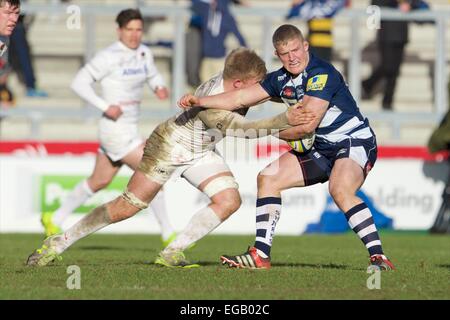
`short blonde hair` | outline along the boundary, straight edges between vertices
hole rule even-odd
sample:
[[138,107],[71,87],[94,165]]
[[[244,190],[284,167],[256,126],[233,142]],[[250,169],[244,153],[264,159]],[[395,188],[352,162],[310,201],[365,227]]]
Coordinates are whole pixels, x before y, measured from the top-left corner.
[[277,28],[274,33],[272,38],[272,42],[275,49],[276,48],[281,45],[286,45],[288,41],[295,39],[300,39],[303,43],[304,39],[302,32],[295,26],[290,24],[284,24]]
[[263,79],[267,72],[266,66],[264,61],[252,50],[245,48],[239,48],[234,50],[226,57],[223,75],[224,80],[237,79],[243,80],[243,81],[256,78]]

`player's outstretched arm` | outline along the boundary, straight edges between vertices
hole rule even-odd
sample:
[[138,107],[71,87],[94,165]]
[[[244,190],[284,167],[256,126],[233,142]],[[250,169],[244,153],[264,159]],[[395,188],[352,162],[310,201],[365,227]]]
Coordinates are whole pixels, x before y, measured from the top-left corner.
[[265,136],[273,133],[274,130],[284,130],[300,124],[305,124],[311,122],[314,116],[311,112],[304,112],[293,107],[292,109],[269,118],[254,120],[249,120],[237,113],[224,110],[216,110],[208,109],[203,111],[198,114],[199,118],[210,128],[219,129],[223,135],[245,138],[255,138]]
[[246,107],[250,107],[267,101],[270,97],[267,92],[263,89],[259,83],[243,89],[232,90],[221,94],[201,97],[197,97],[191,94],[187,94],[180,98],[177,103],[180,108],[185,108],[200,106],[209,109],[215,109],[230,110],[230,111]]

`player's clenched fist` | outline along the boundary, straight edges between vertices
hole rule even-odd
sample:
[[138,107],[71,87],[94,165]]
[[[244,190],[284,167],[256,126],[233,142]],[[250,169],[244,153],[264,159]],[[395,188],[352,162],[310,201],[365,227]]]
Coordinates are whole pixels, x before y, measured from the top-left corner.
[[154,92],[158,99],[163,100],[167,99],[169,95],[169,92],[167,88],[165,87],[157,87]]
[[110,119],[114,121],[115,121],[124,113],[119,105],[110,105],[106,111],[104,113],[105,116]]
[[191,94],[185,94],[178,100],[177,104],[179,107],[183,109],[201,105],[200,104],[200,102],[199,98]]

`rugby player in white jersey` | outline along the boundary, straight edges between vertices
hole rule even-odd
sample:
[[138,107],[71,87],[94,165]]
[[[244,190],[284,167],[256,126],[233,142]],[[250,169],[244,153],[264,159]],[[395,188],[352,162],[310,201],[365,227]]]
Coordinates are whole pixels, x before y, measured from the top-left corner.
[[[123,164],[135,170],[142,158],[144,143],[138,132],[138,120],[144,85],[147,84],[159,99],[167,99],[168,91],[161,75],[156,68],[151,50],[141,43],[143,32],[143,19],[139,10],[127,9],[120,12],[116,19],[118,26],[117,32],[119,40],[99,53],[79,71],[72,83],[72,89],[81,97],[102,111],[103,115],[99,123],[99,131],[100,147],[93,172],[87,179],[79,183],[63,202],[57,212],[44,212],[41,219],[47,236],[61,232],[61,227],[65,219],[77,208],[84,203],[98,191],[108,186]],[[162,240],[165,247],[176,235],[168,219],[163,195],[161,191],[152,202],[151,207],[161,227]],[[101,82],[102,96],[97,95],[92,86],[95,81]]]
[[[168,179],[172,176],[180,175],[210,198],[211,203],[194,214],[186,227],[169,246],[160,253],[155,262],[164,266],[177,267],[198,267],[186,260],[183,253],[186,248],[212,231],[238,209],[241,203],[238,186],[229,168],[222,157],[214,151],[215,145],[224,134],[247,138],[265,135],[272,132],[270,129],[288,129],[290,124],[298,124],[312,121],[308,116],[297,117],[300,113],[294,108],[268,119],[248,121],[240,113],[220,110],[205,110],[199,107],[188,110],[167,120],[159,125],[148,138],[141,163],[129,181],[126,191],[114,200],[98,207],[64,233],[46,239],[42,247],[34,252],[28,259],[27,264],[31,266],[45,266],[56,258],[76,241],[108,225],[131,217],[147,206]],[[225,62],[224,71],[200,86],[195,93],[199,96],[209,95],[248,87],[260,81],[266,74],[265,64],[259,56],[249,49],[241,48],[231,52]]]

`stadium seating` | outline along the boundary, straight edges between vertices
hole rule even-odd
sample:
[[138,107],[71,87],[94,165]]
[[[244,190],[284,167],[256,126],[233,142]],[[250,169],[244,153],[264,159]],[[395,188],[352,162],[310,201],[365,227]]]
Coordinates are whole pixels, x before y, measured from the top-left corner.
[[[85,30],[67,30],[65,17],[52,14],[38,14],[29,31],[28,36],[33,50],[35,67],[39,86],[49,92],[50,99],[35,99],[25,97],[23,87],[19,85],[15,76],[11,76],[10,83],[17,96],[17,105],[35,108],[45,107],[61,109],[76,110],[81,109],[84,105],[70,89],[69,85],[74,75],[83,62],[85,50]],[[394,102],[394,111],[423,112],[431,111],[433,107],[432,72],[435,53],[435,29],[433,25],[410,24],[410,42],[407,47],[405,60],[401,70]],[[96,121],[74,120],[56,120],[44,119],[41,124],[40,139],[76,139],[96,140]],[[348,18],[337,18],[335,24],[334,33],[336,57],[335,64],[340,71],[345,71],[345,62],[350,54],[350,26]],[[262,40],[261,18],[256,16],[237,16],[243,34],[251,47],[256,48],[260,53]],[[104,47],[116,40],[115,26],[112,15],[97,17],[95,29],[96,36],[95,51]],[[22,118],[3,119],[0,135],[3,139],[28,139],[30,134],[30,126],[27,120]],[[434,124],[425,124],[420,126],[402,128],[400,142],[406,144],[425,144]],[[174,26],[171,19],[153,23],[146,35],[147,41],[169,40],[173,38]],[[152,47],[158,67],[170,85],[171,51],[168,47]],[[144,108],[153,108],[157,110],[166,110],[171,107],[168,101],[162,102],[157,100],[148,90],[144,96]],[[288,7],[291,0],[249,0],[253,6],[265,6]],[[375,112],[380,110],[381,94],[377,94],[371,101],[364,101],[360,104],[362,111]],[[393,134],[386,125],[374,123],[381,143],[390,143]],[[161,119],[156,118],[141,121],[142,133],[148,133]],[[360,34],[364,47],[374,40],[376,32],[365,29]],[[363,54],[362,78],[366,77],[371,71],[370,57]],[[136,1],[106,0],[102,4],[110,5],[133,6]],[[153,0],[144,2],[148,4],[165,5],[176,3],[189,3],[186,1]],[[431,0],[432,8],[449,7],[447,0]],[[353,1],[353,8],[364,8],[371,1]],[[82,136],[79,129],[73,134],[68,133],[67,127],[83,125]],[[446,43],[450,43],[450,32],[446,32]],[[237,45],[236,41],[230,37],[230,46]],[[83,0],[76,3],[92,4],[92,1]],[[32,3],[48,3],[41,0]]]

